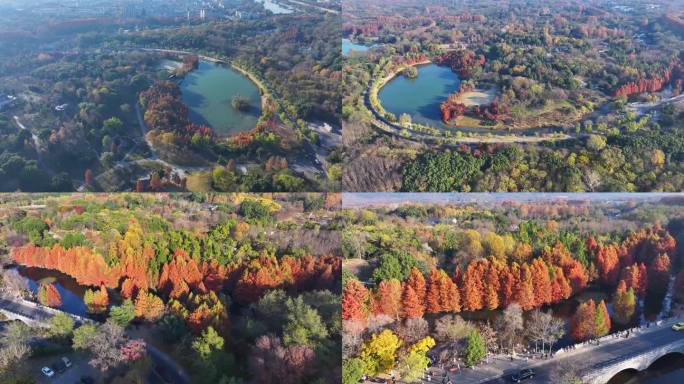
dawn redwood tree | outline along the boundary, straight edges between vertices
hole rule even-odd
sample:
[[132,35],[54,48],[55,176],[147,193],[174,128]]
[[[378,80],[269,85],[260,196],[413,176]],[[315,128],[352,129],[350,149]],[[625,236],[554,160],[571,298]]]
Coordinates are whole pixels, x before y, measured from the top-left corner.
[[102,285],[99,290],[93,290],[89,289],[85,292],[83,300],[87,308],[89,313],[103,313],[108,310],[109,302],[109,298],[108,293],[106,288]]
[[607,285],[612,286],[616,285],[620,269],[620,259],[619,261],[617,246],[613,243],[608,245],[599,245],[595,255],[596,264],[601,280],[601,282]]
[[541,258],[537,258],[532,262],[531,269],[531,276],[535,308],[552,302],[552,294],[551,283],[549,275],[549,270],[545,262]]
[[440,270],[439,287],[439,300],[440,306],[443,312],[460,312],[461,308],[460,297],[459,291],[455,282],[451,280],[444,270]]
[[500,299],[500,283],[498,266],[499,264],[493,260],[489,263],[489,267],[486,273],[485,278],[484,303],[486,308],[492,310],[498,308],[500,305],[499,297]]
[[532,280],[532,273],[528,265],[524,264],[520,271],[520,277],[518,282],[517,287],[514,293],[514,301],[521,306],[523,310],[529,310],[535,307],[535,295]]
[[440,313],[443,309],[440,304],[440,275],[439,271],[435,268],[433,268],[430,273],[428,283],[426,297],[426,307],[425,312],[433,314]]
[[355,279],[351,279],[347,283],[343,290],[341,302],[342,310],[342,319],[346,321],[363,322],[365,321],[367,314],[367,303],[370,297],[368,290],[363,285],[361,282]]
[[551,303],[558,303],[563,300],[568,299],[572,294],[572,289],[567,279],[566,279],[562,268],[558,267],[554,267],[554,275],[553,280],[551,283]]
[[649,292],[661,294],[666,292],[669,280],[670,260],[667,254],[663,253],[657,256],[651,265],[648,274],[648,278],[649,284],[648,288]]
[[411,285],[405,282],[403,289],[402,296],[402,305],[403,317],[407,319],[417,318],[421,318],[424,313],[424,306],[421,302],[418,296]]
[[152,322],[158,320],[164,313],[165,307],[163,302],[160,298],[149,292],[145,291],[140,291],[135,300],[135,313],[137,317]]
[[462,292],[461,294],[463,310],[470,311],[475,311],[481,309],[483,306],[483,294],[484,288],[483,279],[484,275],[480,274],[481,269],[477,267],[478,262],[471,261],[466,268],[466,270],[463,276],[461,287]]
[[569,333],[572,339],[576,341],[582,341],[596,337],[597,313],[597,307],[592,298],[587,301],[580,304],[577,308],[575,313],[571,319],[570,324],[570,329]]
[[46,306],[54,308],[58,308],[62,305],[62,301],[61,296],[55,285],[51,283],[47,284],[41,284],[39,288],[38,297],[40,303]]
[[421,305],[424,306],[427,290],[425,278],[418,268],[413,267],[410,272],[406,282],[414,291]]
[[596,306],[595,319],[595,326],[594,333],[595,337],[601,337],[607,335],[610,331],[611,327],[611,323],[608,311],[604,300],[600,300],[602,301]]
[[634,290],[631,286],[628,290],[624,280],[621,280],[618,285],[613,302],[614,316],[616,321],[621,324],[628,324],[634,314],[636,306],[636,302]]
[[402,310],[402,291],[401,282],[396,279],[391,279],[380,282],[376,294],[375,305],[375,309],[374,313],[377,315],[382,314],[389,316],[396,321],[399,321]]

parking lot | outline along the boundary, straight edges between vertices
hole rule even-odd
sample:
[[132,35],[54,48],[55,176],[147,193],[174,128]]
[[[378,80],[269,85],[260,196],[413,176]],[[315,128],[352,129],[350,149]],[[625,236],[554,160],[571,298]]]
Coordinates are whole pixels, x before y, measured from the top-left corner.
[[34,379],[37,384],[77,384],[82,376],[89,376],[96,379],[100,377],[100,372],[89,365],[86,357],[74,353],[63,355],[70,359],[72,363],[71,367],[66,369],[64,373],[57,373],[56,371],[54,376],[50,377],[45,376],[41,371],[42,367],[46,366],[50,367],[59,360],[60,356],[43,357],[30,359],[26,369],[30,369],[29,373]]

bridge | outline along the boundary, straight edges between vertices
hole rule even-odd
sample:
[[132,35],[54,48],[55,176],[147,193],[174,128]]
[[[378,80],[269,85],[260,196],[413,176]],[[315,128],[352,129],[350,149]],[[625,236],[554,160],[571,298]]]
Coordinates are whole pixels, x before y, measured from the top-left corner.
[[64,312],[32,302],[23,299],[4,296],[0,296],[0,312],[8,319],[21,321],[31,326],[47,328],[49,325],[49,320],[58,313],[65,313],[73,319],[77,323],[83,324],[86,323],[94,323],[93,320]]
[[572,369],[584,384],[605,384],[618,374],[625,371],[640,371],[646,369],[659,359],[672,354],[684,354],[684,331],[675,331],[670,328],[678,321],[684,321],[684,316],[663,321],[634,331],[626,338],[609,335],[600,339],[598,344],[587,343],[568,350],[556,352],[552,358],[544,360],[529,360],[517,359],[511,362],[507,359],[492,358],[488,364],[483,364],[472,370],[464,370],[458,373],[449,374],[449,378],[455,383],[464,384],[497,384],[510,383],[510,376],[523,368],[533,368],[536,374],[533,383],[551,383],[557,380],[556,371]]
[[[612,353],[615,357],[591,365],[582,376],[583,382],[589,384],[602,384],[606,383],[617,374],[624,371],[641,371],[650,367],[654,362],[667,355],[674,354],[684,354],[684,332],[671,330],[672,321],[652,332],[647,332],[633,339],[628,339],[619,344],[619,348]],[[586,357],[594,358],[594,353],[590,353]]]

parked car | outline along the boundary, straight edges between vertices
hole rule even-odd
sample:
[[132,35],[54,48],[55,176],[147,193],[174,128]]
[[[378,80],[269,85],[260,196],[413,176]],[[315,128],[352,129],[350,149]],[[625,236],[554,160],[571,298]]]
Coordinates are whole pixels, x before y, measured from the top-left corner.
[[517,374],[513,374],[511,377],[511,381],[516,383],[520,383],[521,381],[530,379],[534,378],[535,374],[534,370],[530,368],[520,370]]
[[71,361],[66,357],[62,357],[61,359],[64,364],[67,367],[65,368],[70,368],[72,365]]
[[673,330],[676,331],[684,330],[684,322],[679,322],[675,324],[672,327]]
[[54,363],[51,367],[53,371],[55,371],[60,374],[65,372],[67,368],[63,361],[59,360],[58,362]]
[[41,371],[45,376],[49,377],[53,377],[55,374],[55,372],[51,369],[48,367],[43,367],[41,370]]

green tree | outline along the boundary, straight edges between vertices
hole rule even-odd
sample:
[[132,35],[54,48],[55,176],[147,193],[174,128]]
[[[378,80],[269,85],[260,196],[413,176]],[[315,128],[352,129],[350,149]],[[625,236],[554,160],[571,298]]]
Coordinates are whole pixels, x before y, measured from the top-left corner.
[[484,341],[481,335],[477,330],[473,329],[468,336],[467,341],[467,345],[464,352],[464,362],[466,366],[471,367],[478,363],[484,358],[486,354],[486,350]]
[[60,241],[60,243],[63,247],[68,249],[74,247],[86,245],[88,240],[82,232],[68,232]]
[[49,327],[48,332],[51,336],[61,338],[68,338],[72,336],[74,325],[74,321],[68,314],[61,312],[52,317],[49,321]]
[[316,310],[305,303],[301,296],[294,299],[290,299],[286,306],[288,311],[286,324],[283,331],[283,340],[286,345],[304,345],[314,347],[328,336],[328,332],[320,316]]
[[202,332],[201,336],[196,338],[192,343],[193,350],[197,353],[199,357],[205,360],[209,360],[215,352],[222,350],[224,345],[224,339],[215,331],[213,327],[209,326],[206,330]]
[[366,366],[363,360],[359,358],[351,358],[343,362],[342,371],[342,380],[343,384],[356,384],[363,375],[366,370]]
[[110,319],[120,326],[125,328],[135,317],[135,306],[132,301],[132,300],[128,299],[123,302],[121,306],[113,306],[110,310]]
[[122,130],[124,125],[122,121],[119,118],[115,117],[111,117],[103,122],[103,130],[109,134],[114,134],[121,133]]
[[380,257],[379,265],[373,270],[373,278],[377,284],[384,280],[395,279],[402,281],[407,278],[412,268],[418,266],[418,262],[413,257],[413,256],[405,252],[392,252],[394,253],[385,254]]
[[96,335],[97,331],[97,327],[93,324],[88,323],[82,325],[74,330],[72,340],[72,345],[74,349],[88,349],[90,344],[89,345],[89,341]]

